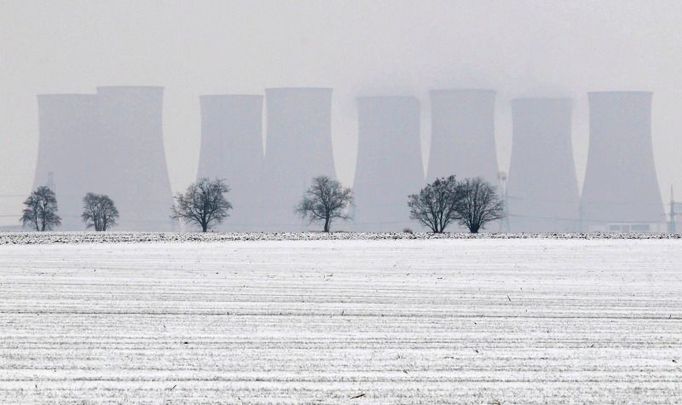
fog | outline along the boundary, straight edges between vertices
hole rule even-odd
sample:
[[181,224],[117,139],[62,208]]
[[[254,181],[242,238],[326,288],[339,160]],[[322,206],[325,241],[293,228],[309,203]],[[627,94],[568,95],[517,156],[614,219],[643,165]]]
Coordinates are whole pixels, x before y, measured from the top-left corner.
[[196,177],[200,143],[199,95],[224,93],[263,94],[265,87],[300,86],[333,88],[332,131],[336,170],[340,179],[349,185],[353,183],[357,143],[357,96],[415,96],[422,105],[422,151],[424,165],[428,162],[430,135],[428,113],[429,89],[459,87],[489,88],[496,91],[496,138],[499,168],[508,171],[511,149],[511,98],[540,96],[565,97],[573,99],[573,149],[578,181],[582,185],[587,157],[588,135],[587,91],[610,90],[653,90],[653,132],[654,152],[663,199],[667,201],[672,183],[682,196],[682,115],[679,110],[682,103],[682,3],[675,1],[474,1],[382,0],[259,1],[41,1],[19,0],[0,2],[0,224],[17,224],[21,201],[31,189],[36,166],[38,138],[37,93],[93,93],[97,86],[126,85],[164,85],[164,138],[171,185],[177,192]]

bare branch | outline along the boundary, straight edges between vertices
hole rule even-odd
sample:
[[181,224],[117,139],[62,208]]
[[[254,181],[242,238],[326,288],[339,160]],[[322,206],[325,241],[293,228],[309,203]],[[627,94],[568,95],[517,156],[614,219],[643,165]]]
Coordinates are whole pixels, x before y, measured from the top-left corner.
[[351,218],[346,209],[352,204],[353,198],[351,188],[345,188],[337,181],[325,176],[320,176],[313,179],[312,184],[304,195],[303,199],[296,208],[296,212],[304,219],[308,219],[310,223],[315,222],[324,222],[324,232],[329,232],[334,219],[347,220]]
[[54,192],[45,186],[39,186],[24,202],[24,209],[20,220],[24,226],[31,226],[37,231],[49,231],[61,224],[61,219],[57,214],[58,209],[57,200]]
[[172,213],[171,218],[183,220],[188,223],[193,223],[200,226],[203,232],[207,232],[213,225],[220,223],[229,216],[228,210],[232,209],[232,205],[226,200],[224,195],[230,190],[222,179],[216,179],[212,181],[206,178],[202,178],[196,182],[191,184],[184,193],[179,193],[174,197],[175,203],[172,209]]
[[458,208],[458,212],[461,218],[460,223],[468,227],[471,233],[477,233],[484,228],[487,223],[504,218],[504,205],[502,200],[498,197],[494,187],[480,178],[468,179],[459,184],[463,197]]
[[410,209],[410,218],[416,220],[423,225],[429,228],[433,233],[442,233],[452,221],[459,219],[459,215],[457,208],[462,198],[461,191],[454,176],[450,176],[446,178],[438,178],[432,183],[421,189],[419,193],[408,196],[408,205]]
[[81,217],[86,224],[88,228],[93,228],[97,231],[104,231],[116,225],[119,213],[112,199],[106,195],[100,195],[92,193],[88,193],[83,199],[83,212]]

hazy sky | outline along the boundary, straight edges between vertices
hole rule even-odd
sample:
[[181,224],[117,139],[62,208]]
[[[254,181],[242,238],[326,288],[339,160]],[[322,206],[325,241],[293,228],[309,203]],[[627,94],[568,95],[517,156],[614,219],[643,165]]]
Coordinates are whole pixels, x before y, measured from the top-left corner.
[[[261,93],[266,86],[325,86],[334,87],[333,134],[337,170],[342,181],[352,183],[357,139],[355,97],[359,95],[416,95],[428,109],[428,89],[443,87],[485,87],[498,91],[497,139],[500,168],[508,168],[511,137],[510,99],[521,96],[567,96],[575,99],[573,141],[579,181],[583,178],[587,152],[587,90],[654,90],[654,151],[664,200],[668,201],[670,184],[674,183],[682,200],[682,2],[674,0],[526,1],[331,0],[211,1],[132,1],[0,0],[0,223],[16,223],[21,198],[31,190],[37,152],[37,93],[93,92],[98,85],[161,85],[165,87],[164,128],[171,183],[176,190],[186,186],[196,174],[200,131],[198,95],[216,93]],[[428,115],[423,114],[424,158],[429,147]]]

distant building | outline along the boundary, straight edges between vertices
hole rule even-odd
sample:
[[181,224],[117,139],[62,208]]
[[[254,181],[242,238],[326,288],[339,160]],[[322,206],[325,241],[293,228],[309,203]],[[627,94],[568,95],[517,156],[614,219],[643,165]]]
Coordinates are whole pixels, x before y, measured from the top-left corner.
[[358,154],[354,185],[355,204],[354,229],[361,231],[401,231],[404,227],[414,228],[420,226],[409,219],[409,211],[407,206],[408,194],[418,193],[424,182],[424,174],[421,155],[420,124],[420,108],[418,100],[413,97],[360,97],[358,101]]
[[513,136],[511,163],[507,188],[507,212],[511,232],[570,232],[579,230],[579,195],[572,149],[571,131],[572,113],[572,104],[570,99],[551,98],[527,98],[512,100]]
[[263,212],[263,196],[268,192],[263,185],[263,144],[262,131],[263,109],[263,97],[258,95],[208,95],[200,97],[201,113],[201,149],[197,177],[219,178],[224,179],[230,188],[227,198],[233,206],[229,216],[219,228],[224,230],[241,231],[257,230],[263,225],[260,216]]
[[83,230],[85,226],[81,219],[83,197],[88,191],[96,190],[100,182],[95,170],[103,154],[108,153],[103,147],[99,138],[100,133],[97,121],[97,96],[93,94],[50,94],[52,95],[38,95],[39,133],[38,157],[33,188],[48,186],[56,193],[59,209],[58,214],[62,219],[62,226],[58,229],[70,231]]
[[427,174],[429,182],[438,177],[454,175],[458,178],[473,177],[480,177],[492,183],[497,184],[498,169],[495,138],[495,92],[491,90],[466,89],[431,90],[431,144]]
[[591,230],[618,231],[651,231],[658,230],[666,220],[655,167],[651,135],[651,114],[652,92],[595,92],[589,94],[590,116],[590,146],[585,180],[582,195],[581,210],[584,229]]
[[295,207],[300,201],[305,191],[310,185],[313,177],[323,175],[335,178],[336,174],[333,155],[331,133],[331,106],[332,88],[272,88],[266,90],[266,130],[265,175],[264,184],[268,193],[264,196],[264,208],[262,214],[265,230],[282,231],[296,231],[305,229],[307,224],[295,214]]
[[159,87],[100,87],[96,95],[38,95],[40,130],[39,153],[35,177],[35,186],[51,183],[56,191],[59,207],[59,214],[63,220],[62,230],[83,230],[85,226],[80,219],[82,208],[82,199],[87,192],[107,194],[114,200],[120,213],[118,230],[162,231],[173,229],[168,214],[173,201],[168,176],[163,142],[162,121],[162,99],[163,89]]
[[103,180],[100,188],[94,191],[108,194],[115,202],[120,213],[118,230],[159,231],[172,229],[172,223],[169,219],[169,210],[172,205],[172,194],[168,174],[164,147],[162,115],[163,107],[163,87],[140,87],[112,86],[98,88],[99,124],[104,143],[107,147],[105,155],[101,157],[101,171],[100,175]]

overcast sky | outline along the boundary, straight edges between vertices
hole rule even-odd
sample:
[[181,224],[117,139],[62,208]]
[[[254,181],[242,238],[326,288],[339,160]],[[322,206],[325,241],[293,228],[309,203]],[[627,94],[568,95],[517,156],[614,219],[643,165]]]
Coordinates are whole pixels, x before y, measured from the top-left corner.
[[[587,152],[587,90],[650,90],[654,92],[654,151],[664,200],[668,201],[670,185],[674,183],[682,200],[682,2],[673,0],[527,1],[330,0],[212,1],[0,0],[0,223],[15,223],[20,201],[32,186],[38,141],[36,93],[93,92],[98,85],[160,85],[165,87],[165,138],[171,182],[176,191],[192,181],[196,173],[200,131],[198,95],[227,92],[259,94],[269,86],[325,86],[334,87],[333,134],[337,170],[342,181],[352,183],[356,151],[357,129],[354,98],[359,95],[416,95],[427,109],[429,89],[441,87],[484,87],[498,91],[498,159],[502,169],[508,169],[511,147],[510,99],[521,96],[566,96],[575,99],[573,142],[579,181],[583,178]],[[429,147],[428,116],[424,115],[424,158]]]

